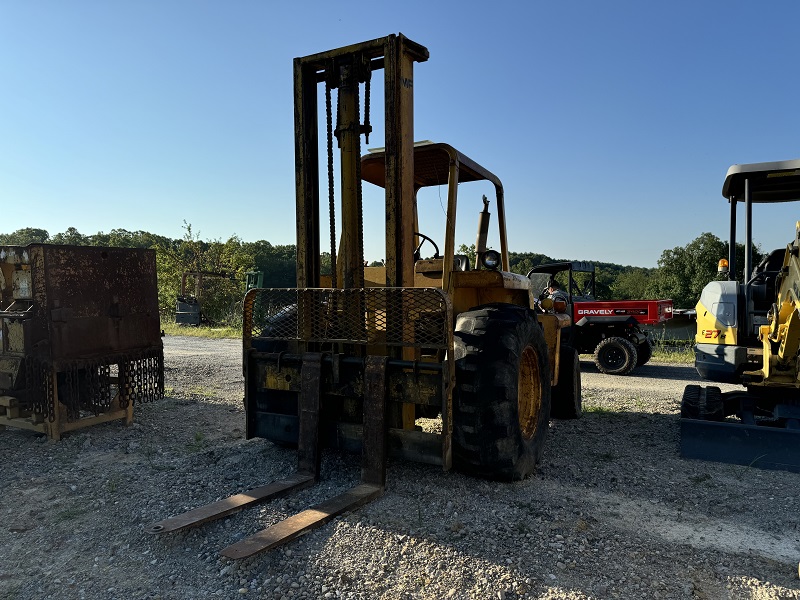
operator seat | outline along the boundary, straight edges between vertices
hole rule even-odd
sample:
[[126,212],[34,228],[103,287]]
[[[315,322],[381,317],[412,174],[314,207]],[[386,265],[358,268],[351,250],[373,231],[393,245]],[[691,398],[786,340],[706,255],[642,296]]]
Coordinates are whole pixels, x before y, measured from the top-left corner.
[[777,279],[782,269],[785,255],[785,249],[779,248],[771,252],[763,258],[753,270],[750,280],[747,282],[748,312],[755,317],[762,317],[757,322],[753,321],[754,330],[753,335],[757,332],[758,323],[765,323],[767,314],[775,300],[777,293]]

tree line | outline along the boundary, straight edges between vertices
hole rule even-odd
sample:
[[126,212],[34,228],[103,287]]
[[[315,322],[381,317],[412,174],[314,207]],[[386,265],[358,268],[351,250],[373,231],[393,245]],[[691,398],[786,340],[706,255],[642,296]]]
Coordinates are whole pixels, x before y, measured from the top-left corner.
[[[27,228],[0,235],[0,245],[26,245],[32,243],[44,243],[83,246],[102,246],[155,249],[156,254],[159,305],[163,318],[171,318],[174,314],[183,274],[202,271],[220,273],[220,277],[204,278],[201,291],[203,311],[212,322],[231,325],[240,324],[241,300],[245,291],[246,273],[255,271],[262,274],[264,287],[292,287],[296,285],[296,245],[274,245],[265,240],[246,242],[234,235],[224,242],[201,240],[188,223],[184,223],[184,236],[179,240],[147,232],[118,229],[85,236],[72,226],[64,232],[51,235],[45,229]],[[655,269],[593,261],[596,267],[596,296],[599,300],[672,298],[675,308],[693,308],[705,284],[716,278],[718,261],[728,256],[728,245],[712,233],[704,233],[685,246],[664,250]],[[555,259],[544,254],[531,252],[510,252],[510,268],[514,272],[525,275],[531,268],[546,263],[585,258]],[[737,244],[737,279],[741,280],[745,246]],[[322,254],[323,271],[330,266],[330,255]],[[760,247],[753,249],[754,263],[761,259]],[[190,292],[194,292],[195,278],[190,276],[187,280]]]

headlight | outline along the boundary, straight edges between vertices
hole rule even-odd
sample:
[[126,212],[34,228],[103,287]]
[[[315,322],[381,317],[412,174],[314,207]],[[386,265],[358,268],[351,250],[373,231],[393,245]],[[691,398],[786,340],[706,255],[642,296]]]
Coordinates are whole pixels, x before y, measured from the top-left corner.
[[499,252],[492,250],[486,250],[481,257],[481,261],[484,267],[491,270],[497,270],[500,266],[501,258]]

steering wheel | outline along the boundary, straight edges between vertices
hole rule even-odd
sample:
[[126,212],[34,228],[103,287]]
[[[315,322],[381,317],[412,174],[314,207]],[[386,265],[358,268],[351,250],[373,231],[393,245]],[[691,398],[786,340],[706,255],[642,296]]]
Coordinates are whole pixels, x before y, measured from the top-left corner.
[[420,251],[425,241],[431,242],[429,243],[433,245],[435,252],[434,259],[440,259],[439,250],[437,245],[432,239],[425,235],[418,232],[413,232],[414,235],[418,236],[423,239],[419,244],[415,250],[413,256],[415,262],[421,259],[421,255]]

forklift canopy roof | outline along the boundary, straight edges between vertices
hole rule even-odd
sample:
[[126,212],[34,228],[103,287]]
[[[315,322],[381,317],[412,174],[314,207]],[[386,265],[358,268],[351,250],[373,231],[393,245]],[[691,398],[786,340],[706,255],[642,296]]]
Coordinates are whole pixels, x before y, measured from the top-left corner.
[[[498,177],[450,145],[443,143],[420,142],[414,145],[414,179],[416,188],[448,184],[449,167],[451,160],[458,160],[459,166],[459,183],[486,180],[491,182],[498,188],[502,188],[502,184]],[[380,187],[385,187],[385,152],[381,150],[372,152],[362,157],[362,179]]]
[[745,189],[745,181],[749,181],[749,190],[752,203],[768,203],[800,200],[800,159],[792,160],[738,165],[734,165],[729,168],[722,190],[722,196],[728,199],[734,197],[737,201],[744,201]]
[[591,273],[595,271],[594,263],[582,261],[563,261],[565,262],[560,262],[544,264],[532,268],[529,273],[547,273],[553,275],[563,271],[570,270],[577,272],[586,272]]

